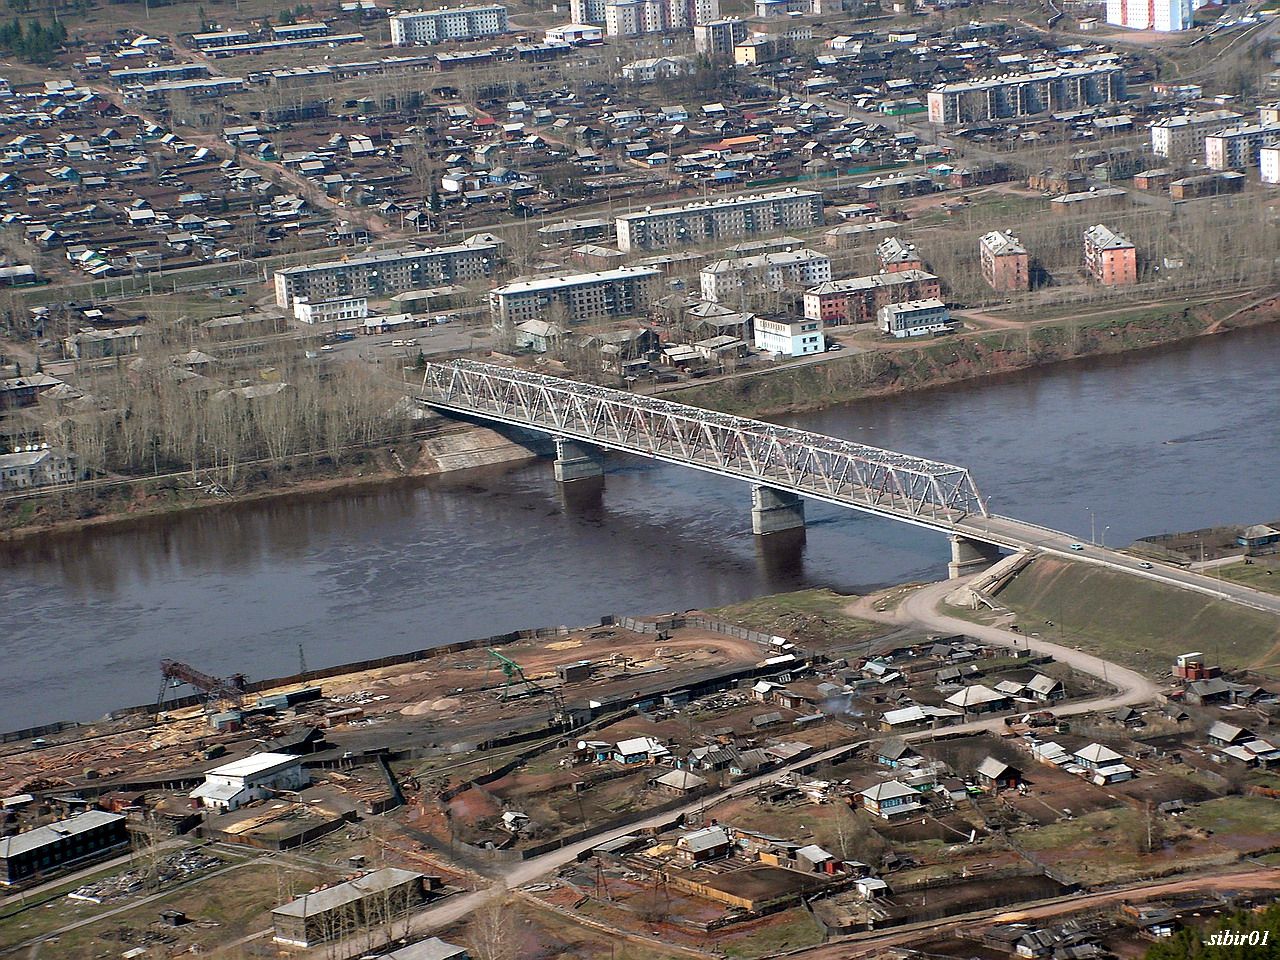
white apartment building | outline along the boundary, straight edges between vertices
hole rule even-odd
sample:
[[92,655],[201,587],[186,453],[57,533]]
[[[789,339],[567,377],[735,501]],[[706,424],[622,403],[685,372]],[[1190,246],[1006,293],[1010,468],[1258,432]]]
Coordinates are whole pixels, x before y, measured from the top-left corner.
[[623,267],[612,270],[518,281],[497,288],[490,293],[490,310],[495,327],[514,326],[532,319],[560,319],[567,322],[579,322],[598,317],[630,315],[644,310],[660,293],[662,272],[652,268],[638,267]]
[[574,23],[585,24],[601,24],[605,22],[605,16],[606,0],[570,0],[571,19]]
[[949,310],[939,298],[929,298],[886,305],[880,308],[878,318],[881,331],[896,338],[927,335],[952,329]]
[[824,352],[826,346],[821,321],[805,318],[786,319],[757,316],[754,321],[754,345],[758,349],[786,356],[800,356]]
[[506,33],[508,29],[507,8],[499,3],[449,9],[398,13],[390,16],[391,38],[394,46],[435,43],[450,40],[466,40]]
[[1193,0],[1106,0],[1106,20],[1107,24],[1138,30],[1149,30],[1159,32],[1172,32],[1190,29],[1193,24],[1193,10],[1204,4]]
[[481,280],[491,275],[499,255],[498,244],[465,243],[439,248],[392,250],[363,257],[290,267],[276,271],[274,278],[277,305],[288,310],[299,296],[314,302],[357,297],[373,298],[441,285]]
[[1265,184],[1280,184],[1280,145],[1264,146],[1259,152],[1261,182]]
[[790,189],[762,194],[747,195],[659,208],[620,216],[615,219],[617,247],[625,253],[635,250],[661,249],[671,247],[822,225],[824,221],[822,193],[806,190]]
[[695,49],[698,53],[714,58],[731,58],[737,45],[746,40],[748,33],[747,24],[738,18],[714,19],[694,25],[694,41]]
[[302,756],[276,753],[262,753],[230,762],[206,771],[204,783],[188,795],[202,807],[223,811],[233,811],[250,802],[267,798],[280,791],[296,791],[309,784],[309,775],[302,765]]
[[1228,128],[1209,134],[1205,139],[1205,162],[1210,168],[1218,170],[1240,170],[1259,165],[1261,148],[1280,143],[1280,124],[1256,124]]
[[995,119],[1009,119],[1121,101],[1125,99],[1125,80],[1123,67],[1112,62],[1085,66],[1066,65],[1024,74],[993,77],[941,85],[928,93],[928,116],[930,124],[955,125]]
[[364,297],[344,297],[313,302],[307,297],[299,297],[294,299],[293,305],[295,318],[301,323],[310,324],[336,323],[351,320],[362,320],[368,317],[368,299]]
[[1241,114],[1228,110],[1215,110],[1166,118],[1153,122],[1150,127],[1152,152],[1158,156],[1171,159],[1182,159],[1201,156],[1204,147],[1204,141],[1209,134],[1233,124],[1241,119]]
[[789,285],[808,287],[833,279],[830,258],[809,248],[713,261],[700,271],[701,296],[705,301],[738,303],[764,291],[777,292]]

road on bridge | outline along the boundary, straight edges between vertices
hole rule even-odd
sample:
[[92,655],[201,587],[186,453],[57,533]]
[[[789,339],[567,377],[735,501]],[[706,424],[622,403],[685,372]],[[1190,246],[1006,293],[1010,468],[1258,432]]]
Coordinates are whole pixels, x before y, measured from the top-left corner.
[[954,533],[1011,549],[1026,549],[1099,565],[1166,585],[1192,590],[1220,599],[1244,605],[1263,612],[1280,615],[1280,595],[1265,593],[1243,585],[1221,580],[1198,572],[1160,563],[1144,565],[1145,561],[1096,544],[1082,543],[1069,534],[1003,516],[984,517],[973,515],[955,523]]

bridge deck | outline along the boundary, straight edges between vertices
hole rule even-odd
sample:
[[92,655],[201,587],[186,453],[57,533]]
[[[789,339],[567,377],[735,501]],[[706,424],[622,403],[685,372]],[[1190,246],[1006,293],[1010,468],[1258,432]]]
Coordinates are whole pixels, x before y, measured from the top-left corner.
[[433,407],[536,430],[561,437],[683,465],[934,528],[950,530],[967,516],[987,516],[986,506],[967,469],[854,442],[598,386],[467,360],[426,366],[420,400]]

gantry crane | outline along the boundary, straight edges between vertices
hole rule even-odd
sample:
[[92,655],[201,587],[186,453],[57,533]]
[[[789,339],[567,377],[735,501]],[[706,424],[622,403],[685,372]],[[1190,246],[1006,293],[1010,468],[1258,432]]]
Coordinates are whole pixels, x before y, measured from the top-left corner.
[[166,687],[172,683],[176,685],[183,683],[189,684],[205,695],[207,710],[224,703],[237,707],[242,705],[247,685],[247,677],[243,674],[235,674],[225,679],[207,674],[185,663],[167,659],[161,660],[162,684],[159,702],[163,702]]
[[485,648],[490,661],[485,673],[496,665],[503,673],[505,681],[500,697],[504,703],[511,698],[511,687],[518,682],[530,693],[534,692],[547,695],[551,699],[552,706],[549,711],[552,723],[563,722],[565,714],[563,699],[558,689],[544,687],[529,679],[520,664],[492,648]]

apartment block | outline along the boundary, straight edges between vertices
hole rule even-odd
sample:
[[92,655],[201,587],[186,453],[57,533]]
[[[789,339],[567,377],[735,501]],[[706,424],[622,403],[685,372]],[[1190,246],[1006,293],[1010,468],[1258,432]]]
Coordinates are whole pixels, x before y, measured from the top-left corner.
[[481,280],[490,276],[499,257],[497,244],[467,243],[438,248],[394,250],[352,259],[297,266],[278,270],[274,276],[276,300],[278,307],[289,309],[297,298],[304,297],[313,302],[355,297],[375,298],[427,287]]
[[750,299],[755,294],[765,292],[778,292],[789,286],[808,287],[830,280],[832,276],[831,261],[826,255],[807,249],[799,249],[738,258],[716,260],[704,267],[700,273],[702,298],[707,301],[736,303]]
[[1099,224],[1085,230],[1083,245],[1085,268],[1094,279],[1106,286],[1133,284],[1137,281],[1136,262],[1136,248],[1129,239],[1103,225]]
[[748,28],[744,21],[734,18],[712,20],[694,25],[694,45],[697,52],[712,58],[733,58],[734,48],[748,37]]
[[517,325],[527,320],[544,318],[558,310],[563,321],[580,322],[599,317],[626,316],[643,311],[660,294],[662,274],[656,269],[640,267],[624,267],[613,270],[519,281],[497,288],[490,293],[490,310],[495,326]]
[[570,0],[571,19],[573,23],[582,24],[601,24],[605,22],[605,16],[606,0]]
[[943,85],[928,93],[929,123],[949,126],[1001,119],[1011,119],[1122,101],[1125,97],[1124,69],[1118,64],[1058,67],[1026,74],[994,77]]
[[824,223],[823,202],[820,192],[793,189],[763,194],[748,195],[653,209],[617,217],[615,222],[617,246],[623,251],[659,249],[820,225]]
[[826,344],[821,321],[807,318],[790,318],[759,315],[754,318],[753,338],[755,348],[787,356],[799,356],[824,352]]
[[1261,148],[1280,143],[1280,124],[1256,124],[1228,128],[1209,134],[1205,139],[1205,162],[1208,167],[1218,170],[1242,170],[1259,165]]
[[1232,125],[1241,119],[1241,114],[1228,110],[1215,110],[1166,118],[1153,122],[1150,127],[1152,152],[1158,156],[1171,159],[1183,159],[1200,156],[1204,148],[1205,139],[1209,134]]
[[1025,291],[1030,289],[1029,260],[1028,252],[1010,232],[994,231],[982,236],[979,241],[980,264],[984,280],[996,291]]
[[830,281],[819,285],[805,292],[803,300],[804,316],[810,319],[819,319],[826,323],[868,323],[877,321],[880,308],[891,303],[939,297],[941,291],[938,277],[921,270],[908,270],[900,272]]
[[1193,10],[1201,4],[1190,0],[1106,0],[1106,22],[1111,25],[1137,30],[1164,32],[1174,32],[1190,29],[1193,25]]
[[1259,151],[1260,177],[1262,183],[1271,185],[1280,184],[1280,145],[1265,146]]
[[950,313],[944,302],[936,297],[886,305],[878,311],[879,328],[884,334],[897,338],[931,335],[952,329]]
[[925,266],[914,244],[908,243],[896,237],[890,237],[880,242],[876,247],[876,256],[883,272],[888,273],[901,272],[907,270],[921,270]]
[[696,25],[715,20],[719,15],[719,0],[606,0],[603,7],[605,30],[609,36],[623,37],[690,29]]
[[466,40],[506,33],[508,29],[507,8],[499,3],[449,9],[396,13],[389,18],[390,22],[392,45],[399,46],[435,43],[452,40]]

